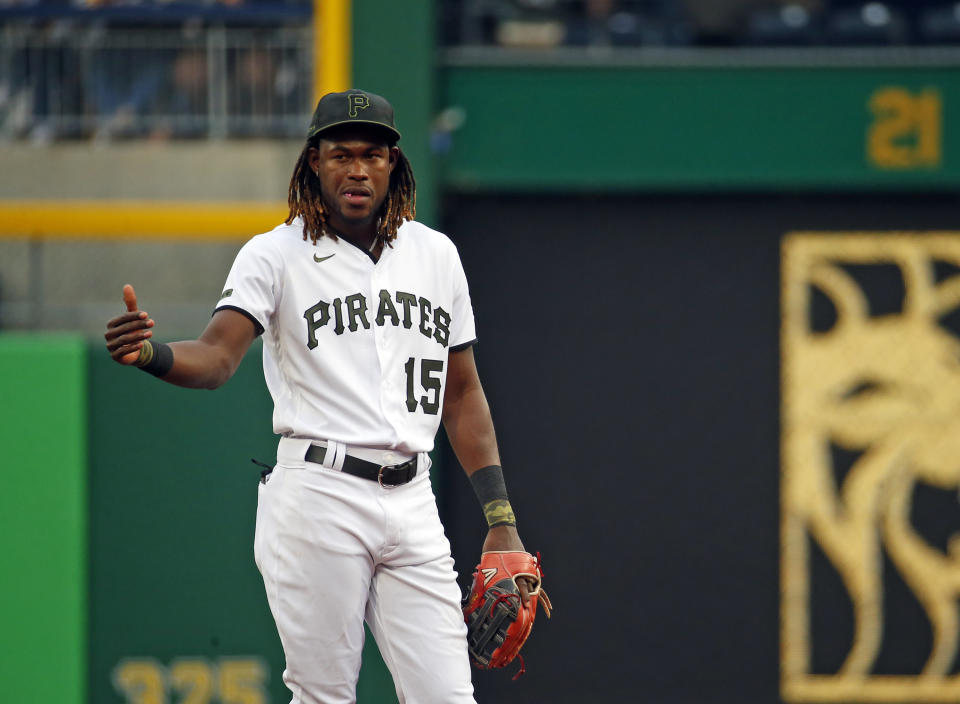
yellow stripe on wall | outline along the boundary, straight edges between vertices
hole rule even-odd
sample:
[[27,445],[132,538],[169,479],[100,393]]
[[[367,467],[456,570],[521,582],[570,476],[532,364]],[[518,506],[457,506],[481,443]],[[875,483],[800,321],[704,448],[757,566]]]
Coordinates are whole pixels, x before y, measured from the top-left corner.
[[133,201],[88,201],[0,200],[0,238],[92,239],[219,240],[242,240],[272,229],[284,221],[289,210],[284,202],[271,202]]
[[352,47],[351,35],[352,29],[351,17],[352,11],[352,0],[314,0],[313,8],[314,80],[314,105],[325,93],[344,91],[351,87],[352,75],[351,57]]

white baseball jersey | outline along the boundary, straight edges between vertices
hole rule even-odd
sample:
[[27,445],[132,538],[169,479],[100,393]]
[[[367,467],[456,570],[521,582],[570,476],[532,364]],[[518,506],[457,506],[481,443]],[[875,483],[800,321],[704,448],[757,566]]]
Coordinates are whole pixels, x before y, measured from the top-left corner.
[[301,219],[250,239],[241,249],[230,271],[217,309],[235,309],[250,318],[264,336],[263,359],[265,379],[275,405],[273,420],[274,432],[286,437],[334,440],[348,445],[394,449],[409,453],[431,451],[441,416],[449,350],[463,348],[475,342],[475,326],[467,282],[455,245],[444,235],[417,222],[404,222],[390,248],[386,246],[376,264],[368,253],[343,239],[321,238],[316,245],[304,239]]

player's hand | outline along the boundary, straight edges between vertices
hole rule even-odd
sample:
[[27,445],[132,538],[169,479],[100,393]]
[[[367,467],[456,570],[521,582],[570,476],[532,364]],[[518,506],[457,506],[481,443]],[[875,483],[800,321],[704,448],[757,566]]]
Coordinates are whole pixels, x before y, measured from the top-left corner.
[[151,330],[155,323],[146,312],[138,310],[136,295],[132,286],[128,284],[123,287],[123,299],[126,306],[127,312],[108,321],[105,335],[106,347],[112,358],[120,364],[129,365],[134,363],[138,358],[144,340],[150,338],[153,334]]
[[[525,551],[515,526],[501,525],[489,529],[482,548],[482,552],[497,551]],[[536,586],[536,582],[520,576],[517,581],[522,601],[525,606],[530,600],[530,593]]]

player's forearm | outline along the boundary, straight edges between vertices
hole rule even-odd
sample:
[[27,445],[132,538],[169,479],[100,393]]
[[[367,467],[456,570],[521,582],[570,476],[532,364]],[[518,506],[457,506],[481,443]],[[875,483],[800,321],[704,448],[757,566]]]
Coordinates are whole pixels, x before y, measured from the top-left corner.
[[236,366],[229,357],[221,348],[198,340],[192,340],[168,343],[173,353],[173,366],[168,373],[161,377],[164,381],[183,387],[192,388],[215,389],[227,381],[234,373]]
[[489,407],[481,386],[478,385],[467,390],[458,398],[454,400],[449,399],[444,411],[443,420],[448,439],[464,470],[469,474],[482,467],[501,464],[494,427]]
[[501,467],[492,418],[481,386],[477,384],[464,393],[448,412],[444,412],[444,422],[449,440],[477,495],[489,528],[483,551],[507,551],[524,549],[516,529],[515,518],[509,501]]

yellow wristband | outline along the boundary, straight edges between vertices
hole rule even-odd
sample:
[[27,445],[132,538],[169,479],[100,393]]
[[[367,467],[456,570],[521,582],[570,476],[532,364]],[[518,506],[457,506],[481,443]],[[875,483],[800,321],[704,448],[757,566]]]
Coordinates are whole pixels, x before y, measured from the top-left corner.
[[506,499],[499,499],[489,502],[483,506],[483,511],[489,528],[501,525],[516,525],[516,519],[510,502]]
[[144,340],[138,359],[134,363],[135,366],[157,377],[162,377],[170,371],[174,364],[173,353],[171,347],[165,343],[159,342],[153,343],[148,340]]
[[149,340],[144,340],[140,352],[139,357],[135,360],[134,365],[141,368],[150,363],[154,357],[154,348],[152,344]]

